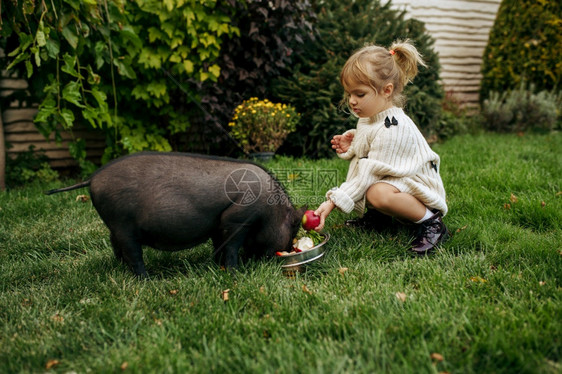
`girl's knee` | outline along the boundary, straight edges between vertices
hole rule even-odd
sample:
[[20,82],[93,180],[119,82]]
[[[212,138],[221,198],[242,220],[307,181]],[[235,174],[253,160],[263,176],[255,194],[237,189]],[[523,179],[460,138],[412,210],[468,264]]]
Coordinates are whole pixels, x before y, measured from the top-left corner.
[[367,191],[366,197],[368,202],[372,205],[375,209],[384,211],[391,207],[391,200],[394,193],[398,192],[395,187],[384,183],[378,183],[371,186]]

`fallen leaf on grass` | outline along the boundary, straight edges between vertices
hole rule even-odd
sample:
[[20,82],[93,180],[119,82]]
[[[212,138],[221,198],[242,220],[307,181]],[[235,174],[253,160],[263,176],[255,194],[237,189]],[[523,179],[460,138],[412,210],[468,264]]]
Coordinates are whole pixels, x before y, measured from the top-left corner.
[[76,198],[76,202],[80,202],[84,203],[88,201],[89,201],[89,197],[86,195],[78,195]]
[[177,289],[172,289],[174,290],[170,290],[169,293],[169,294],[173,296],[177,295],[178,291]]
[[49,370],[60,364],[60,361],[56,359],[50,359],[52,360],[48,360],[45,366],[46,370]]
[[407,295],[404,293],[400,292],[396,292],[395,294],[396,298],[402,302],[405,302],[407,298]]
[[432,353],[430,356],[432,360],[441,362],[442,360],[443,362],[444,358],[441,354],[437,353]]
[[474,276],[470,278],[471,281],[477,283],[486,283],[487,281],[487,280],[478,276]]
[[509,210],[511,209],[511,205],[509,203],[505,203],[503,206],[504,210]]
[[541,206],[543,209],[546,205],[545,201],[541,201]]
[[543,286],[547,283],[544,281],[539,281],[539,285],[542,286]]
[[458,233],[466,229],[468,225],[464,225],[464,226],[456,230],[457,234]]
[[343,276],[349,269],[346,267],[343,267],[339,268],[339,273]]
[[227,290],[223,290],[221,296],[222,300],[225,302],[229,300],[229,295],[230,289],[225,289]]
[[51,317],[53,321],[58,322],[62,322],[60,323],[64,322],[64,317],[57,313]]
[[303,284],[302,289],[304,292],[310,295],[312,295],[312,292],[307,288],[306,284]]
[[123,371],[127,369],[128,367],[128,362],[124,361],[126,362],[124,362],[120,365],[120,369]]
[[517,196],[512,193],[511,193],[510,197],[510,201],[513,203],[517,203],[518,201],[518,200]]

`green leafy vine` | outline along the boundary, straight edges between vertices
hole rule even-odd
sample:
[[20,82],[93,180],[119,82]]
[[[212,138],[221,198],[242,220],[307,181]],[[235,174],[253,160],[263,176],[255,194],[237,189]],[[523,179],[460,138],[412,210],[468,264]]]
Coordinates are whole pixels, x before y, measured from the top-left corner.
[[[34,122],[45,137],[55,132],[55,138],[59,140],[61,130],[71,131],[80,125],[103,131],[107,137],[104,162],[118,155],[147,149],[158,150],[170,150],[169,136],[185,131],[189,126],[189,100],[197,97],[196,88],[186,96],[174,82],[166,78],[166,73],[173,74],[180,82],[216,81],[221,73],[215,61],[219,55],[223,38],[239,34],[238,29],[230,25],[229,4],[214,0],[97,0],[41,0],[9,0],[2,2],[1,48],[7,51],[2,64],[9,71],[16,71],[30,81],[30,88],[39,103],[39,110]],[[84,169],[89,170],[94,166],[86,162],[85,143],[83,139],[76,139],[68,149]]]

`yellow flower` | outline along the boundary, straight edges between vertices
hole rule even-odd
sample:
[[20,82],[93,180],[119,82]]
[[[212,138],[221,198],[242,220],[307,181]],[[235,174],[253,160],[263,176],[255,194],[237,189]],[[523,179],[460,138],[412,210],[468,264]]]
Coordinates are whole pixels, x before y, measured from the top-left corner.
[[[293,107],[287,104],[273,103],[267,99],[259,100],[256,96],[244,101],[236,107],[231,120],[228,125],[231,129],[232,134],[248,152],[253,151],[268,151],[275,150],[280,146],[287,134],[295,131],[299,114],[295,112]],[[280,133],[286,134],[280,138]]]

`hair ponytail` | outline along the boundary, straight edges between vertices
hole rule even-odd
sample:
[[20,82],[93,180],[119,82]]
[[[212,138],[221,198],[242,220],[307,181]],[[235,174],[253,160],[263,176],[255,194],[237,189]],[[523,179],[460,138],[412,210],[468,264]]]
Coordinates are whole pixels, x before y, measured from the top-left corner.
[[403,86],[412,81],[418,73],[418,64],[425,67],[427,66],[423,60],[421,55],[408,39],[404,41],[395,41],[390,48],[390,52],[401,71],[402,78],[401,82]]
[[[394,42],[389,50],[380,46],[368,45],[355,52],[347,61],[340,74],[340,80],[346,91],[348,86],[354,83],[359,83],[371,86],[378,93],[387,83],[392,83],[394,88],[392,95],[393,104],[399,106],[404,106],[405,99],[402,94],[405,85],[413,80],[418,72],[418,64],[426,67],[422,57],[414,46],[407,40]],[[344,103],[348,104],[348,94],[344,93]]]

